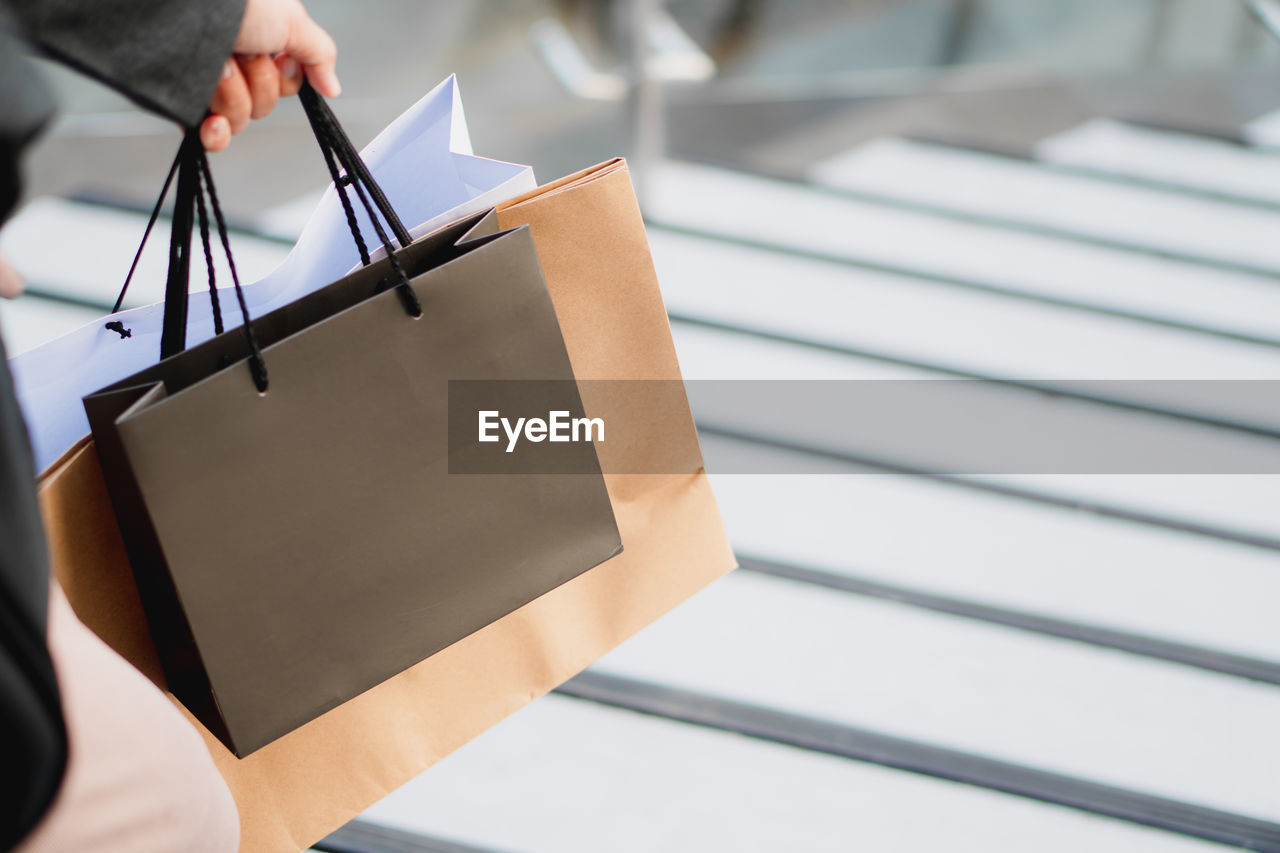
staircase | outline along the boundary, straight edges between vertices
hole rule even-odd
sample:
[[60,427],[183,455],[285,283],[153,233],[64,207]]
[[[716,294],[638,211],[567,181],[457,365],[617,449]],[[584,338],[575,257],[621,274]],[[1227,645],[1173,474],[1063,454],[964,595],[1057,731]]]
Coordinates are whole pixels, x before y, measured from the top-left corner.
[[[742,566],[550,696],[536,702],[393,794],[316,849],[336,851],[948,851],[1280,851],[1280,475],[948,475],[916,471],[838,437],[818,447],[768,421],[729,424],[697,411],[709,460],[729,450],[780,460],[813,452],[849,469],[847,475],[715,475],[712,479]],[[1050,381],[1082,384],[1055,404],[1118,412],[1153,430],[1185,425],[1270,443],[1280,439],[1280,408],[1270,398],[1217,404],[1166,380],[1280,379],[1280,156],[1242,142],[1108,119],[1090,121],[1041,140],[1023,157],[917,139],[878,138],[818,162],[802,182],[689,162],[664,162],[649,184],[650,237],[686,379],[991,379],[1038,400]],[[38,199],[0,235],[0,247],[30,279],[31,295],[0,307],[0,327],[13,353],[94,319],[108,308],[146,216],[99,200]],[[243,278],[252,279],[284,256],[288,242],[255,234],[251,223],[233,237]],[[135,300],[158,299],[164,249],[146,255]],[[83,262],[67,265],[64,233],[83,237]],[[1098,396],[1093,380],[1122,380],[1123,396]]]

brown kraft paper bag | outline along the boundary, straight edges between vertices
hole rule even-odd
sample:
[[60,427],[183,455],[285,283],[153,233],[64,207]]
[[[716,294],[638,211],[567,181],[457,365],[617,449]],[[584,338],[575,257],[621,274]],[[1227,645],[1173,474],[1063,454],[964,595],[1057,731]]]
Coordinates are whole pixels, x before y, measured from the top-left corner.
[[[578,672],[735,565],[700,456],[688,402],[616,392],[621,383],[587,382],[582,391],[585,413],[619,423],[648,440],[600,446],[600,461],[625,551],[240,760],[180,706],[203,737],[239,805],[243,851],[303,850],[442,758]],[[613,160],[547,185],[499,206],[500,228],[529,224],[577,379],[679,379],[679,369],[640,214],[624,161]],[[161,687],[165,685],[91,440],[84,440],[40,476],[40,494],[54,570],[80,620]],[[671,474],[607,473],[619,471],[685,471]]]

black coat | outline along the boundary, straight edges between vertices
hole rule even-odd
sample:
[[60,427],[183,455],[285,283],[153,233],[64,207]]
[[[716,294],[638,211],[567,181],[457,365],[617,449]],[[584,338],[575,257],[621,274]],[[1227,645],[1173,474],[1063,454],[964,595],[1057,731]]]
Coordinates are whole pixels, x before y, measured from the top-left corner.
[[[51,116],[54,104],[35,67],[24,55],[24,43],[112,86],[144,107],[188,126],[201,121],[238,31],[246,0],[0,0],[0,223],[10,214],[19,194],[19,160],[22,152]],[[59,787],[68,752],[57,687],[46,643],[49,569],[35,495],[32,453],[6,364],[0,364],[0,741],[0,850],[8,850],[37,823]]]

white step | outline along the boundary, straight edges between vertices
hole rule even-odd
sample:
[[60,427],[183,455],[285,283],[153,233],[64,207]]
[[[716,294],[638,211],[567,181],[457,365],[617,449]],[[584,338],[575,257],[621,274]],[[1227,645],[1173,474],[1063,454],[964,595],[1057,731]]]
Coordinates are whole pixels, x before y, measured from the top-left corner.
[[[989,373],[1028,378],[1219,378],[1276,376],[1276,352],[1271,348],[1243,344],[940,287],[734,245],[719,245],[654,229],[651,238],[668,305],[673,311]],[[1280,479],[1273,477],[1182,477],[1043,477],[1024,484],[1082,497],[1273,536],[1279,528],[1272,508],[1280,501]],[[688,378],[885,378],[911,375],[907,369],[715,332],[679,330],[683,368]],[[1155,383],[1128,391],[1146,392],[1135,400],[1253,422],[1272,423],[1275,412],[1264,394],[1257,401],[1235,400],[1236,410],[1206,406],[1196,389]]]
[[[1172,519],[1215,526],[1241,535],[1280,538],[1280,475],[1231,473],[1211,474],[1064,474],[1046,473],[972,477],[977,479],[1085,503],[1101,503],[1136,512],[1152,513]],[[855,365],[863,359],[835,354],[809,352],[793,362],[796,346],[675,323],[676,342],[682,368],[688,379],[760,379],[759,366],[769,366],[763,377],[778,379],[855,379],[877,377],[876,367],[863,374]],[[703,423],[784,440],[790,439],[856,455],[879,447],[844,441],[838,424],[794,417],[778,406],[763,405],[729,423],[723,423],[724,412],[716,410]],[[1163,441],[1202,440],[1205,432],[1213,429],[1154,415],[1103,409],[1108,424],[1149,430]],[[1214,439],[1214,450],[1242,452],[1245,459],[1274,460],[1274,441],[1223,430],[1221,439]],[[1081,417],[1093,404],[1043,397],[1035,392],[1010,392],[1028,394],[1046,407],[1041,416],[1050,417],[1059,409],[1065,417]],[[804,459],[799,469],[784,466],[784,470],[802,473],[826,469]],[[892,462],[932,461],[924,446],[918,459],[888,459]],[[882,443],[893,444],[899,436],[886,434]],[[933,378],[922,372],[916,376]]]
[[1221,528],[1243,534],[1280,539],[1280,517],[1275,510],[1280,504],[1280,475],[1214,474],[1112,475],[1051,474],[972,478],[997,482],[1004,485],[1040,491],[1088,504],[1093,501]]
[[1007,378],[1042,379],[1178,379],[1280,378],[1280,349],[1032,302],[895,275],[654,229],[649,237],[665,299],[670,311],[744,325]]
[[856,380],[938,378],[939,374],[872,360],[849,357],[804,347],[780,345],[763,338],[729,333],[676,320],[671,324],[683,378],[687,381],[696,380]]
[[919,142],[888,138],[871,141],[814,166],[810,175],[818,183],[958,212],[992,217],[1151,250],[1172,252],[1224,264],[1239,264],[1280,273],[1280,214],[1252,207],[1116,182],[1055,172],[1029,162]]
[[[1280,379],[1280,348],[1230,340],[958,288],[654,229],[650,240],[668,308],[674,312],[999,378],[1074,381],[1087,388],[1087,380]],[[1220,395],[1208,402],[1202,385],[1151,382],[1124,386],[1107,392],[1132,395],[1133,401],[1280,428],[1280,409],[1265,395]],[[763,378],[767,376],[736,369],[732,376]]]
[[708,588],[600,661],[597,670],[667,684],[808,715],[1266,819],[1280,818],[1275,769],[1280,763],[1280,740],[1273,736],[1280,713],[1280,688],[1090,646],[747,573],[737,573]]
[[[848,198],[806,186],[710,167],[670,162],[653,172],[647,213],[653,221],[840,258],[893,266],[1033,295],[1280,340],[1280,285],[1271,277],[1209,268],[1154,256],[990,226]],[[779,279],[778,289],[786,290],[792,282]],[[1212,232],[1225,230],[1215,221]]]
[[703,729],[552,695],[540,699],[373,806],[361,818],[476,845],[526,853],[704,853],[709,850],[742,853],[947,850],[951,853],[1076,853],[1087,850],[1139,853],[1211,853],[1217,845],[995,792]]
[[[0,231],[0,251],[33,286],[70,297],[113,305],[126,276],[145,230],[148,217],[144,214],[45,196],[28,202]],[[162,219],[155,225],[129,289],[125,304],[126,308],[162,301],[168,263],[169,221]],[[239,277],[244,285],[257,280],[274,269],[289,251],[290,245],[237,233],[229,237]],[[190,280],[191,291],[208,291],[208,279],[198,231],[193,235]],[[218,287],[230,286],[231,279],[216,230],[210,236]]]
[[1105,118],[1096,118],[1043,140],[1034,146],[1034,157],[1046,163],[1081,168],[1263,202],[1280,204],[1280,156],[1207,137],[1143,127]]
[[[1276,626],[1274,602],[1280,601],[1280,554],[969,490],[922,479],[893,475],[713,475],[714,488],[732,544],[743,554],[997,606],[1280,662],[1280,632]],[[703,435],[704,452],[713,460],[728,440]]]

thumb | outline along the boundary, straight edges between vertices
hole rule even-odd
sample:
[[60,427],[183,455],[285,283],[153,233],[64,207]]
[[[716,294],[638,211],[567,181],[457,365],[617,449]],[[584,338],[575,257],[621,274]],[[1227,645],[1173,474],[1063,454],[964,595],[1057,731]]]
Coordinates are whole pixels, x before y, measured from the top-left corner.
[[305,74],[316,90],[326,97],[337,97],[342,92],[335,69],[337,48],[328,33],[307,15],[296,21],[285,52],[303,66]]

